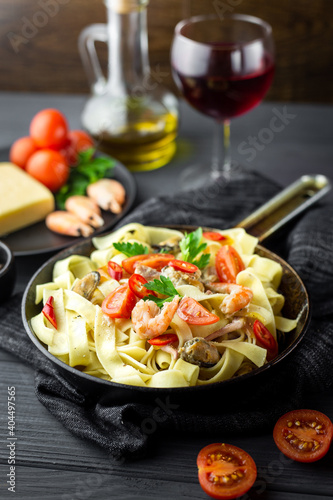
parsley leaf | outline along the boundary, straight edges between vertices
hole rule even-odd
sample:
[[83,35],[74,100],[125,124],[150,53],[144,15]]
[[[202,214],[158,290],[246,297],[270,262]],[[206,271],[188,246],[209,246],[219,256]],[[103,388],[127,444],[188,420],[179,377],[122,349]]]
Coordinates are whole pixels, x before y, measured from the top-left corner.
[[155,279],[151,282],[144,285],[148,290],[154,291],[162,295],[168,296],[165,298],[159,298],[152,295],[147,296],[142,299],[145,300],[153,300],[160,308],[166,302],[171,302],[175,296],[179,294],[175,288],[171,280],[165,276],[161,275],[159,280]]
[[78,154],[79,159],[77,166],[71,168],[69,178],[67,182],[55,195],[56,202],[59,209],[64,209],[66,200],[69,197],[73,195],[85,195],[88,185],[110,174],[114,166],[114,160],[108,157],[94,156],[95,152],[95,148],[90,148]]
[[137,255],[148,254],[148,247],[143,245],[136,242],[132,243],[128,242],[123,242],[121,243],[113,243],[114,248],[124,254],[128,257],[131,257]]
[[206,254],[202,255],[199,259],[195,260],[195,258],[199,253],[204,251],[207,246],[207,243],[201,243],[203,233],[202,228],[198,228],[198,229],[191,233],[185,233],[185,237],[181,240],[179,244],[182,254],[182,258],[183,260],[194,264],[201,269],[205,267],[208,263],[210,259],[210,254]]

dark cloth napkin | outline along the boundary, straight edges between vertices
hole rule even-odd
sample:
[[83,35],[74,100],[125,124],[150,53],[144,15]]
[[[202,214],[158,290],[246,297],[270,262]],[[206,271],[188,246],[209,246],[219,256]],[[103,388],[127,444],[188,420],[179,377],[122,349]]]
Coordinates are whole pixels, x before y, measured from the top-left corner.
[[[275,241],[273,248],[293,266],[305,282],[312,301],[312,320],[307,333],[302,341],[286,360],[284,370],[279,372],[274,388],[261,384],[257,392],[235,407],[211,414],[190,411],[183,407],[166,410],[163,418],[156,419],[156,408],[147,404],[129,403],[111,406],[102,402],[89,400],[60,374],[54,364],[41,354],[25,334],[21,319],[18,314],[22,297],[17,295],[0,306],[0,346],[36,368],[36,394],[38,399],[67,428],[76,435],[99,445],[117,459],[138,458],[147,453],[151,441],[156,438],[159,430],[166,430],[209,434],[214,430],[215,436],[219,433],[222,441],[230,435],[259,432],[271,429],[277,418],[285,412],[301,406],[304,399],[310,393],[330,390],[332,386],[333,324],[333,206],[317,206],[306,213]],[[255,173],[247,171],[238,171],[230,179],[222,178],[195,191],[176,193],[147,201],[124,219],[120,225],[135,222],[152,225],[181,224],[226,228],[231,227],[279,191],[280,187],[271,181]]]

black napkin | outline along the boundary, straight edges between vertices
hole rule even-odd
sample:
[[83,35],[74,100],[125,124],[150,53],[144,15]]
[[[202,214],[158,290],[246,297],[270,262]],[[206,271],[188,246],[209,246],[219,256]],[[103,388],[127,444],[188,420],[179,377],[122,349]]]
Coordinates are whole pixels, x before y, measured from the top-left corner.
[[[161,408],[164,415],[156,420],[156,406],[129,403],[121,405],[107,406],[99,402],[93,403],[59,374],[56,368],[31,342],[26,335],[18,312],[22,296],[18,295],[0,306],[0,346],[36,368],[36,395],[40,402],[75,435],[89,440],[101,446],[117,459],[136,458],[145,454],[152,439],[159,430],[210,433],[213,428],[215,434],[221,432],[221,440],[233,434],[260,432],[272,427],[278,417],[287,411],[301,406],[305,397],[312,392],[326,391],[332,387],[333,378],[331,364],[333,353],[333,207],[311,208],[288,232],[282,235],[276,244],[279,250],[305,281],[312,300],[312,318],[310,328],[299,346],[286,360],[284,372],[280,373],[274,389],[264,384],[252,395],[238,406],[216,414],[194,414],[184,408]],[[252,172],[237,171],[230,179],[223,178],[198,190],[173,194],[150,200],[139,207],[122,221],[121,225],[134,221],[146,224],[189,224],[225,228],[232,226],[280,190],[279,186],[267,179]]]

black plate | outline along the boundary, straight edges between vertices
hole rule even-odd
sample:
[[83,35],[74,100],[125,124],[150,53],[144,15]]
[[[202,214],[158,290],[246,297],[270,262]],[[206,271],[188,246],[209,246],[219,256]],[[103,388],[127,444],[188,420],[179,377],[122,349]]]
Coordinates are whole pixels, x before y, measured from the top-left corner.
[[[54,233],[47,228],[44,221],[42,221],[10,234],[1,238],[10,248],[15,255],[20,256],[32,255],[59,250],[85,239],[61,235]],[[123,185],[126,191],[126,200],[122,212],[118,215],[103,211],[102,215],[105,222],[105,224],[94,232],[93,236],[111,229],[132,207],[135,200],[137,190],[135,181],[132,175],[122,163],[116,161],[112,177]],[[0,150],[0,161],[9,161],[9,149]]]
[[[36,286],[52,280],[52,273],[55,262],[74,254],[89,256],[94,248],[90,238],[85,241],[66,249],[49,259],[33,276],[27,286],[22,301],[22,319],[28,336],[41,352],[56,365],[64,377],[72,383],[91,399],[98,399],[105,403],[126,403],[130,402],[153,403],[159,398],[164,401],[169,397],[173,404],[185,405],[189,408],[202,412],[218,409],[220,411],[223,405],[229,412],[231,403],[240,404],[251,394],[256,394],[257,389],[263,384],[267,387],[277,387],[279,380],[279,371],[285,368],[284,363],[301,341],[308,327],[310,315],[310,306],[309,299],[305,286],[295,270],[281,258],[269,250],[259,245],[256,249],[256,253],[280,263],[283,269],[283,274],[280,289],[286,300],[282,311],[286,318],[299,318],[296,328],[285,337],[285,342],[281,342],[281,347],[279,355],[271,361],[263,366],[243,375],[230,379],[201,386],[173,388],[155,388],[131,386],[101,379],[84,373],[66,364],[48,352],[47,348],[39,341],[31,327],[31,318],[40,312],[42,305],[35,305],[35,296]],[[197,227],[172,225],[167,227],[188,232],[193,231]],[[213,228],[202,228],[209,231]]]

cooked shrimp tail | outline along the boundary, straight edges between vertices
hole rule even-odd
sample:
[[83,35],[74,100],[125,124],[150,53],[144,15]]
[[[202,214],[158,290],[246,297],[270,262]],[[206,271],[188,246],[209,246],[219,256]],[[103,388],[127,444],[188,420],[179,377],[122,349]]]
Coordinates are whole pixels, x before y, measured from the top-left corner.
[[87,237],[93,233],[93,228],[89,225],[83,222],[75,215],[66,211],[54,211],[47,216],[45,221],[47,228],[57,233],[77,237],[82,236]]
[[113,179],[100,179],[94,183],[89,185],[87,189],[87,193],[89,197],[103,209],[107,211],[108,210],[112,212],[117,214],[122,211],[122,206],[125,201],[126,193],[124,188],[121,183]]
[[132,321],[135,332],[143,339],[151,339],[164,333],[168,328],[177,309],[180,297],[176,295],[171,302],[165,302],[161,310],[156,303],[150,300],[145,301],[141,300],[136,304],[132,312]]
[[71,196],[66,200],[65,205],[66,210],[67,210],[75,215],[83,222],[92,226],[96,228],[100,227],[104,224],[104,220],[101,216],[101,212],[98,205],[90,198],[86,196],[74,195],[76,196]]
[[247,306],[251,301],[253,297],[253,293],[251,289],[235,284],[217,282],[219,283],[210,283],[206,285],[209,290],[219,293],[228,294],[223,300],[220,308],[223,314],[227,315],[231,315],[237,312],[241,309]]

